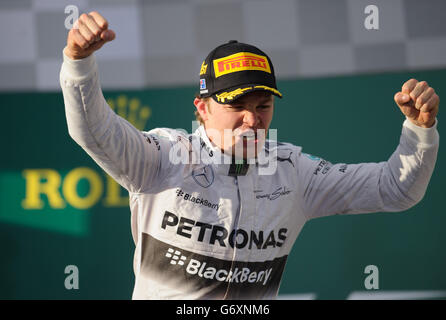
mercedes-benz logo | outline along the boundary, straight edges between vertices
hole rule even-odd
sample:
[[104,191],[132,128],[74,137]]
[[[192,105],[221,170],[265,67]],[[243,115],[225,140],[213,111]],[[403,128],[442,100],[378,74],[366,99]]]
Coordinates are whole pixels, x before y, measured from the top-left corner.
[[204,188],[208,188],[214,181],[214,175],[212,167],[209,165],[207,165],[203,167],[198,169],[194,169],[192,172],[192,176],[196,183],[202,187]]

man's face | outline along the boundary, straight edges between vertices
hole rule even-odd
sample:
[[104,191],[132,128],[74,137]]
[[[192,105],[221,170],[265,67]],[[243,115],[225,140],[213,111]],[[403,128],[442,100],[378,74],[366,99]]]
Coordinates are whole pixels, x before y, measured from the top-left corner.
[[[254,91],[243,96],[228,104],[219,104],[212,99],[208,99],[208,105],[203,116],[198,105],[197,107],[204,121],[206,131],[210,140],[227,154],[234,155],[238,158],[253,158],[261,151],[267,132],[273,116],[274,104],[273,96],[269,93],[264,91]],[[197,105],[197,98],[195,104]]]

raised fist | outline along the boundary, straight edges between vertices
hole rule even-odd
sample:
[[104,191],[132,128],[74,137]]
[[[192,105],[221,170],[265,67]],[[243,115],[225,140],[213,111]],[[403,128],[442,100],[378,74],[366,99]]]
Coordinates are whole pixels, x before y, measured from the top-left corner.
[[435,119],[439,110],[439,102],[440,100],[434,89],[428,85],[427,81],[418,81],[415,79],[411,79],[403,84],[401,91],[395,94],[394,99],[404,115],[412,122],[416,125],[426,128],[432,127],[435,123]]
[[88,57],[95,51],[99,49],[107,42],[114,40],[116,35],[114,31],[108,28],[108,21],[98,13],[94,11],[87,14],[83,13],[74,24],[73,28],[69,31],[67,39],[67,45],[64,50],[65,54],[72,59],[82,59]]

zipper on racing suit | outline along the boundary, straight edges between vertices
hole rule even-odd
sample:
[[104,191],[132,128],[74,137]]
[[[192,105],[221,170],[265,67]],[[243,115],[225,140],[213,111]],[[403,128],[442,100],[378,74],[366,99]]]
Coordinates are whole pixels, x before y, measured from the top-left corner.
[[[235,183],[237,187],[238,205],[235,218],[234,221],[234,230],[238,229],[241,213],[241,198],[240,189],[237,176],[235,176]],[[230,270],[229,271],[231,274],[233,271],[235,266],[236,256],[237,247],[234,243],[233,253]],[[229,281],[227,287],[226,291],[224,295],[223,300],[227,300],[231,287],[231,281]]]

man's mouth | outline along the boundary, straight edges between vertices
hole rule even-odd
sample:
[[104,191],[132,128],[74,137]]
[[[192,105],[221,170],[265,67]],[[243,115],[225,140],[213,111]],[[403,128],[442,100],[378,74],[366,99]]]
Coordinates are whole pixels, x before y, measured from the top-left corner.
[[264,135],[262,131],[263,129],[254,129],[250,128],[245,130],[241,129],[237,129],[233,131],[233,138],[235,138],[233,146],[233,151],[236,156],[238,152],[244,152],[237,157],[252,158],[256,157],[259,151],[261,144],[263,144],[265,139]]
[[256,140],[257,138],[257,133],[256,131],[251,129],[241,133],[235,132],[234,131],[234,135],[239,137],[243,139],[244,140]]
[[257,138],[257,134],[253,132],[249,132],[251,133],[244,134],[242,135],[243,139],[249,139],[247,140],[255,139]]
[[251,142],[257,143],[258,141],[257,134],[256,134],[252,132],[253,133],[245,134],[244,134],[240,137],[242,137],[244,143]]

